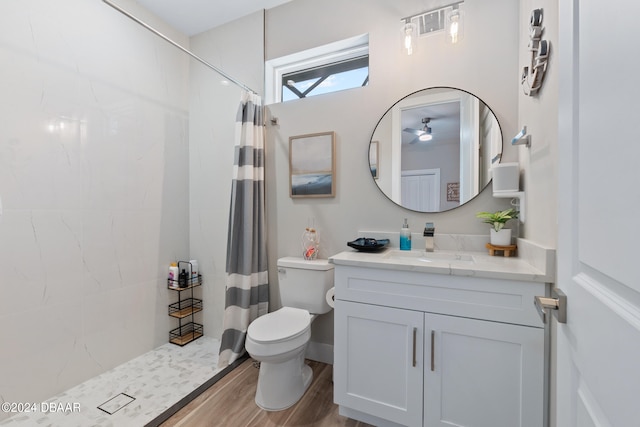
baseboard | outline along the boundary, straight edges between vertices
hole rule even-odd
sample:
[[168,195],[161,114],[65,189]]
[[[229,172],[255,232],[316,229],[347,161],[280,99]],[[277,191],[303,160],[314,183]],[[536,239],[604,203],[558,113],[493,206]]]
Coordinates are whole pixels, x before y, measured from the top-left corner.
[[305,357],[308,359],[328,364],[333,366],[333,345],[329,344],[310,341],[306,351]]
[[339,414],[348,418],[375,426],[382,427],[403,427],[402,425],[380,418],[349,408],[343,406],[339,406]]

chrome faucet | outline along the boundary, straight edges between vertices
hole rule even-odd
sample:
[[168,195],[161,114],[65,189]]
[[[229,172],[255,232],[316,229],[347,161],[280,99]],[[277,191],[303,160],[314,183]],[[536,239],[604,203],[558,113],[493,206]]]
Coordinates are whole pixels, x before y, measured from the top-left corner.
[[435,228],[433,223],[429,222],[427,222],[424,230],[423,235],[425,238],[425,248],[426,252],[433,252],[434,250],[434,238]]

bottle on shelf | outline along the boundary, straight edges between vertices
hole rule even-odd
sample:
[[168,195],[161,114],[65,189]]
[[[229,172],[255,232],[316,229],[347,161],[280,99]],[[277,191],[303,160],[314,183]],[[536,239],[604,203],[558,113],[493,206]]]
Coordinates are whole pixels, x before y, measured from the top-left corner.
[[190,260],[189,263],[191,267],[191,275],[190,280],[192,283],[196,283],[198,278],[199,273],[198,264],[197,260]]
[[188,277],[188,275],[185,269],[182,269],[182,270],[179,275],[178,280],[178,286],[179,288],[183,288],[187,287]]
[[169,281],[169,287],[176,287],[178,286],[179,274],[179,270],[178,266],[176,262],[173,262],[170,264],[168,277]]

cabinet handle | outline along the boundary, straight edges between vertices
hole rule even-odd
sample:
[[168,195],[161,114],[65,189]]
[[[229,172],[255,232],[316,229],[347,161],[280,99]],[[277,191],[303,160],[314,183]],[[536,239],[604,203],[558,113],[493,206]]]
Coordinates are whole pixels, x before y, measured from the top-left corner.
[[413,357],[412,362],[412,366],[416,368],[417,362],[417,354],[416,356],[417,348],[417,329],[415,326],[413,329],[413,342],[412,357]]
[[435,371],[435,362],[434,358],[435,348],[434,349],[435,343],[435,332],[433,329],[431,332],[431,363],[430,365],[431,371]]

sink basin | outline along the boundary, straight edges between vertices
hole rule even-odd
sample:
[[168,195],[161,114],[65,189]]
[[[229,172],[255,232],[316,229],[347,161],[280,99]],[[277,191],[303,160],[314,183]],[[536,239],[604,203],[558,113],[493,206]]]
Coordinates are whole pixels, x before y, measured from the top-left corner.
[[383,258],[391,260],[414,260],[422,262],[434,262],[438,261],[451,262],[468,262],[466,263],[474,262],[473,255],[447,252],[437,252],[415,251],[389,250],[383,254]]

